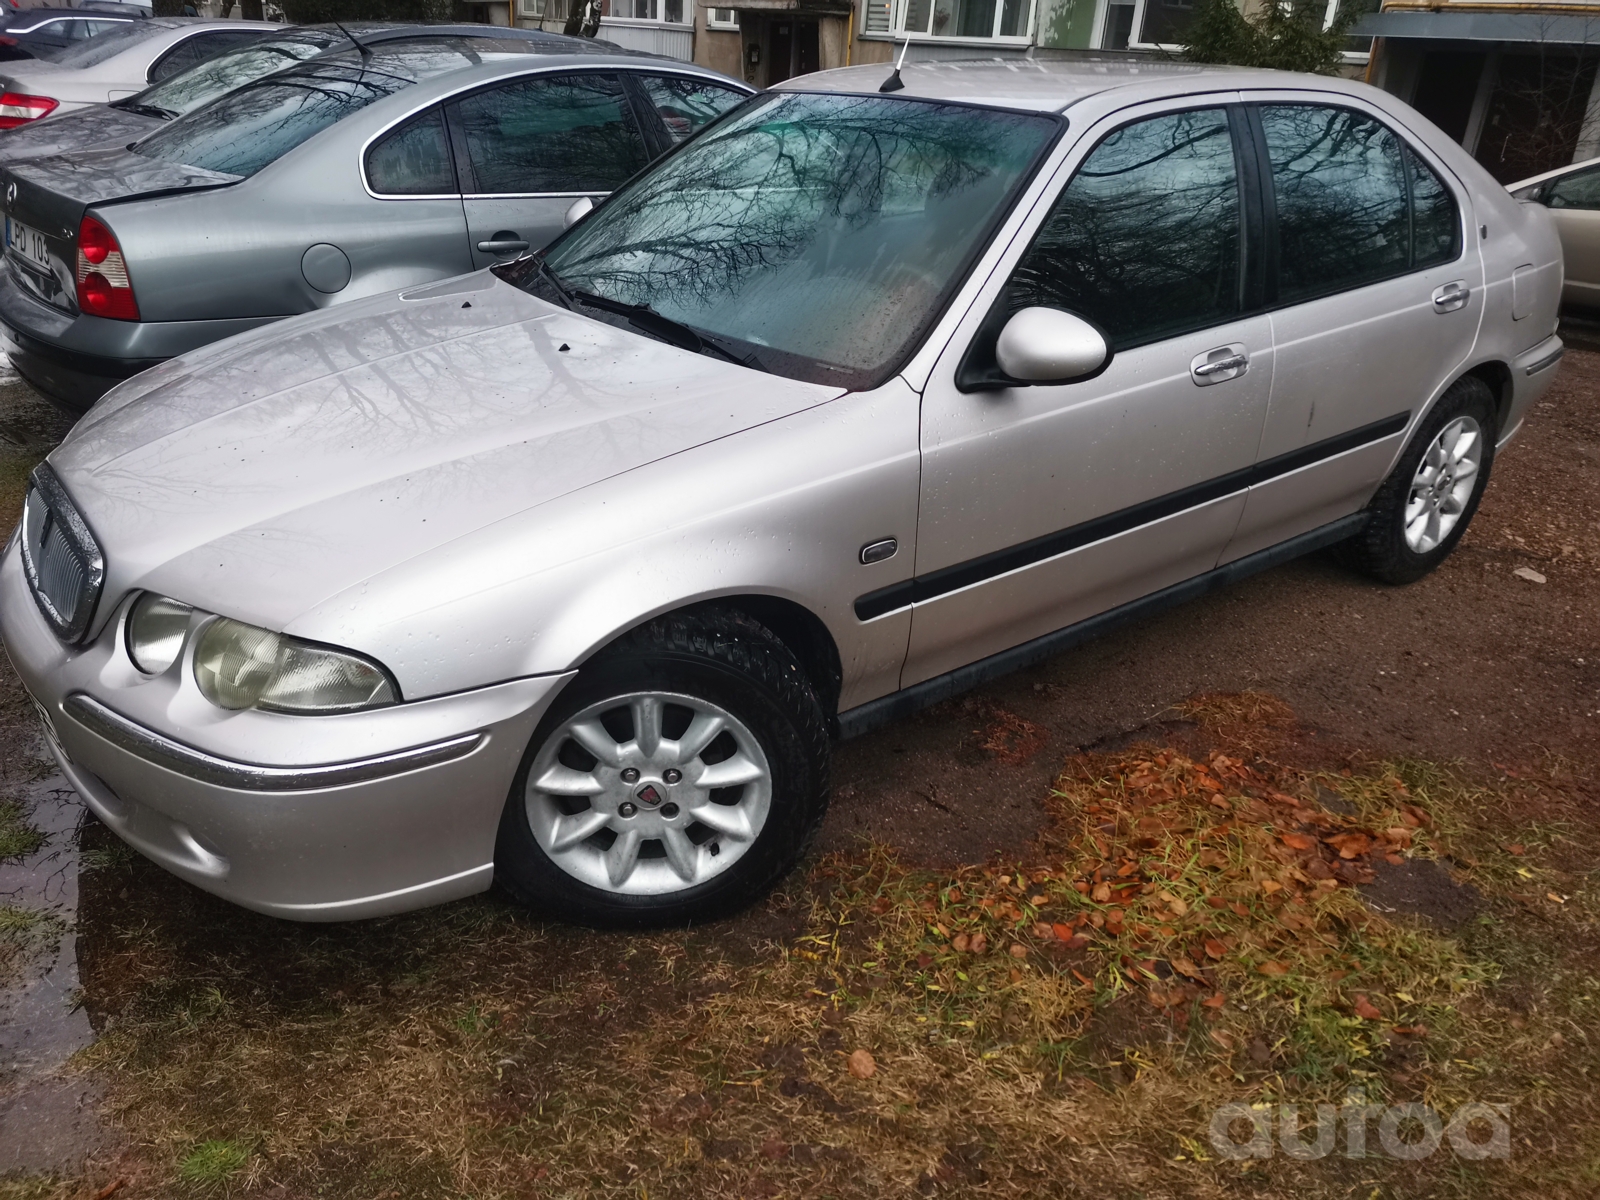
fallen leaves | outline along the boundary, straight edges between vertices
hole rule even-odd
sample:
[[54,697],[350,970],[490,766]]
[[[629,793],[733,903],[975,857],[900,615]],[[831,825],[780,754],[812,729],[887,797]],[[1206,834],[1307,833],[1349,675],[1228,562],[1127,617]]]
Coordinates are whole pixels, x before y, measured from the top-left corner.
[[1543,584],[1547,582],[1546,576],[1530,567],[1522,566],[1513,570],[1512,574],[1518,578],[1536,584]]
[[1383,1020],[1383,1014],[1368,998],[1365,994],[1358,993],[1354,996],[1353,1009],[1358,1016],[1365,1020]]
[[1258,965],[1257,970],[1260,974],[1272,977],[1280,977],[1289,974],[1289,967],[1283,963],[1275,960],[1269,960]]

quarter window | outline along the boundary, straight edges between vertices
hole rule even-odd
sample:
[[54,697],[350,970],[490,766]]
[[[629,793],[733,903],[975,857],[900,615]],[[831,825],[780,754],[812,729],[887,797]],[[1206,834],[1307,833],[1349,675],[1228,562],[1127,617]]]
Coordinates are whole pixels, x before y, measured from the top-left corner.
[[1130,125],[1111,134],[1092,151],[1064,190],[1011,279],[1009,303],[1012,310],[1038,305],[1073,311],[1100,325],[1119,350],[1225,321],[1239,312],[1241,220],[1235,158],[1227,113],[1219,108],[1164,115]]
[[386,195],[434,195],[455,193],[457,188],[442,111],[434,108],[409,120],[377,141],[367,153],[366,164],[368,182],[374,192]]
[[1270,164],[1278,234],[1278,302],[1293,303],[1389,278],[1415,268],[1452,260],[1459,251],[1459,222],[1453,198],[1444,183],[1389,130],[1375,119],[1348,109],[1307,105],[1264,106],[1259,110]]
[[481,92],[460,101],[458,109],[477,194],[573,192],[609,192],[646,164],[648,156],[618,77],[606,75],[575,75],[533,79]]

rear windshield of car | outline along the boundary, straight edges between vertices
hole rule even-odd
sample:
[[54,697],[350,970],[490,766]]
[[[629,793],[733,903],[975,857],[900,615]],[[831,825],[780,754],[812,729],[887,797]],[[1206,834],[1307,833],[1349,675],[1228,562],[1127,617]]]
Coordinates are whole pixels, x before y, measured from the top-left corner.
[[158,35],[170,31],[171,26],[145,21],[138,21],[125,24],[95,36],[54,56],[53,62],[72,68],[83,69],[97,65],[130,49]]
[[753,365],[790,377],[854,388],[872,388],[893,372],[938,316],[1065,122],[1057,116],[903,98],[788,92],[750,101],[621,189],[550,247],[539,276],[533,259],[506,268],[501,276],[538,294],[546,273],[578,304],[642,305],[704,334]]
[[428,78],[477,64],[530,53],[524,46],[508,51],[497,41],[493,51],[484,50],[479,38],[438,38],[376,46],[365,60],[356,50],[332,50],[300,68],[293,67],[232,91],[178,118],[130,147],[134,153],[240,177],[251,176],[330,126],[378,100]]
[[344,40],[343,35],[309,30],[293,37],[268,39],[217,55],[188,70],[159,83],[119,105],[130,108],[146,106],[182,115],[217,97],[272,73],[318,55],[335,43]]

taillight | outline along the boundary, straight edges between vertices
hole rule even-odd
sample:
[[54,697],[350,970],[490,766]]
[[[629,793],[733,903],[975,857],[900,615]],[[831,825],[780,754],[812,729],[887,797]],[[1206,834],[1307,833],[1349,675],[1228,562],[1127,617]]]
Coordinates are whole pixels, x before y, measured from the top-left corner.
[[46,116],[58,107],[59,102],[53,98],[8,91],[0,95],[0,130],[15,128]]
[[139,312],[121,249],[113,233],[94,217],[85,215],[79,228],[76,278],[79,310],[85,314],[124,320],[139,320]]

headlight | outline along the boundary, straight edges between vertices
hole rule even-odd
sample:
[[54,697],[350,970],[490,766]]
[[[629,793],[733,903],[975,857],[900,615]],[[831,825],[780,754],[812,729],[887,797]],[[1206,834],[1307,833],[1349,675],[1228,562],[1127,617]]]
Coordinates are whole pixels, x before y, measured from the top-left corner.
[[141,672],[153,675],[166,671],[180,654],[193,608],[155,594],[147,592],[140,596],[132,608],[126,627],[127,649],[130,659]]
[[210,701],[226,709],[260,708],[292,712],[342,712],[397,703],[399,693],[381,667],[350,653],[327,648],[225,618],[217,618],[204,629],[195,652],[194,673],[198,687]]

